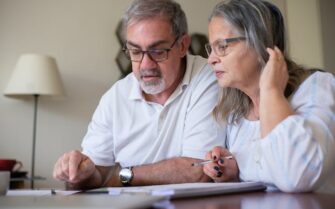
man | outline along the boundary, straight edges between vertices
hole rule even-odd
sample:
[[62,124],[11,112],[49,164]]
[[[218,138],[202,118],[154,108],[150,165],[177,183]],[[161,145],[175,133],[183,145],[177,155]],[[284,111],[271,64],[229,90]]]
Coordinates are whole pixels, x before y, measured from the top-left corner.
[[87,189],[103,186],[144,185],[210,181],[203,173],[201,167],[192,167],[191,164],[204,158],[207,151],[218,145],[222,145],[224,136],[211,117],[211,113],[216,102],[218,91],[215,77],[204,59],[198,56],[186,55],[190,42],[190,38],[187,33],[186,17],[179,4],[171,0],[135,0],[128,9],[123,19],[123,24],[126,41],[124,50],[132,62],[132,73],[115,84],[102,98],[94,114],[82,144],[83,152],[75,151],[64,154],[56,163],[53,174],[55,178],[67,182],[69,187],[73,189]]

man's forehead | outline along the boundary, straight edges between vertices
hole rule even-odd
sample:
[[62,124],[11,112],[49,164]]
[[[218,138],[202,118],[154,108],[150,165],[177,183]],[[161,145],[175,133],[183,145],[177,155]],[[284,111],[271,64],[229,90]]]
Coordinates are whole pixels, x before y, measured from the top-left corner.
[[144,48],[142,47],[148,48],[158,46],[163,44],[170,43],[175,37],[172,31],[172,27],[171,27],[170,23],[165,20],[161,19],[153,20],[146,20],[139,21],[133,23],[127,26],[126,37],[127,44],[134,46]]
[[173,29],[170,21],[169,21],[165,18],[153,18],[151,19],[133,20],[129,22],[126,28],[126,36],[129,36],[130,33],[137,32],[141,33],[158,34],[173,34]]
[[127,45],[128,45],[139,48],[152,48],[157,47],[164,44],[170,43],[172,41],[169,39],[162,39],[158,40],[155,40],[151,42],[148,42],[144,47],[144,45],[140,43],[135,40],[127,40]]

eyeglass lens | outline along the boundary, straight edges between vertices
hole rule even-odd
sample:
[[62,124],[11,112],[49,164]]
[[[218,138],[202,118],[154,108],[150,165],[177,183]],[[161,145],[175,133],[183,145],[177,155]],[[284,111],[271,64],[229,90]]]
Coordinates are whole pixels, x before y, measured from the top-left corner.
[[140,50],[142,49],[130,48],[124,47],[124,51],[129,59],[132,61],[139,62],[143,60],[144,54],[146,54],[150,57],[149,58],[157,62],[160,62],[165,60],[168,59],[168,53],[174,46],[178,39],[178,36],[172,44],[171,44],[170,48],[162,49],[151,49],[146,51]]

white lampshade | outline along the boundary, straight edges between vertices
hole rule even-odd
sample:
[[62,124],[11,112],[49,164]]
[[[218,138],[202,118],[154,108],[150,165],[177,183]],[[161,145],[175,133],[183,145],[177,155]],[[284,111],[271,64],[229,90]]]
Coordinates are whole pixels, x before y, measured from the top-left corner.
[[4,92],[5,96],[45,95],[63,95],[64,91],[61,80],[57,65],[55,59],[49,56],[37,54],[23,54],[19,59],[14,70],[10,80]]

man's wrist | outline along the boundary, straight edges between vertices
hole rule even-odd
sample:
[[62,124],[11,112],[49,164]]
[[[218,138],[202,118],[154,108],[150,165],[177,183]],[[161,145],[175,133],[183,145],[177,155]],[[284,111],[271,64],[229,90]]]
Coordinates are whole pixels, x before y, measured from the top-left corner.
[[119,173],[121,169],[121,167],[119,163],[116,163],[115,165],[111,167],[106,175],[106,176],[103,183],[102,182],[102,187],[119,187],[123,186],[121,182],[119,177]]
[[96,167],[95,170],[92,174],[92,175],[85,179],[81,180],[81,181],[76,183],[66,182],[66,184],[65,185],[67,190],[86,190],[96,188],[101,184],[101,175],[98,169]]
[[120,182],[121,182],[123,186],[130,186],[134,175],[132,169],[132,167],[129,167],[125,168],[121,168],[121,170],[119,172],[119,176]]

